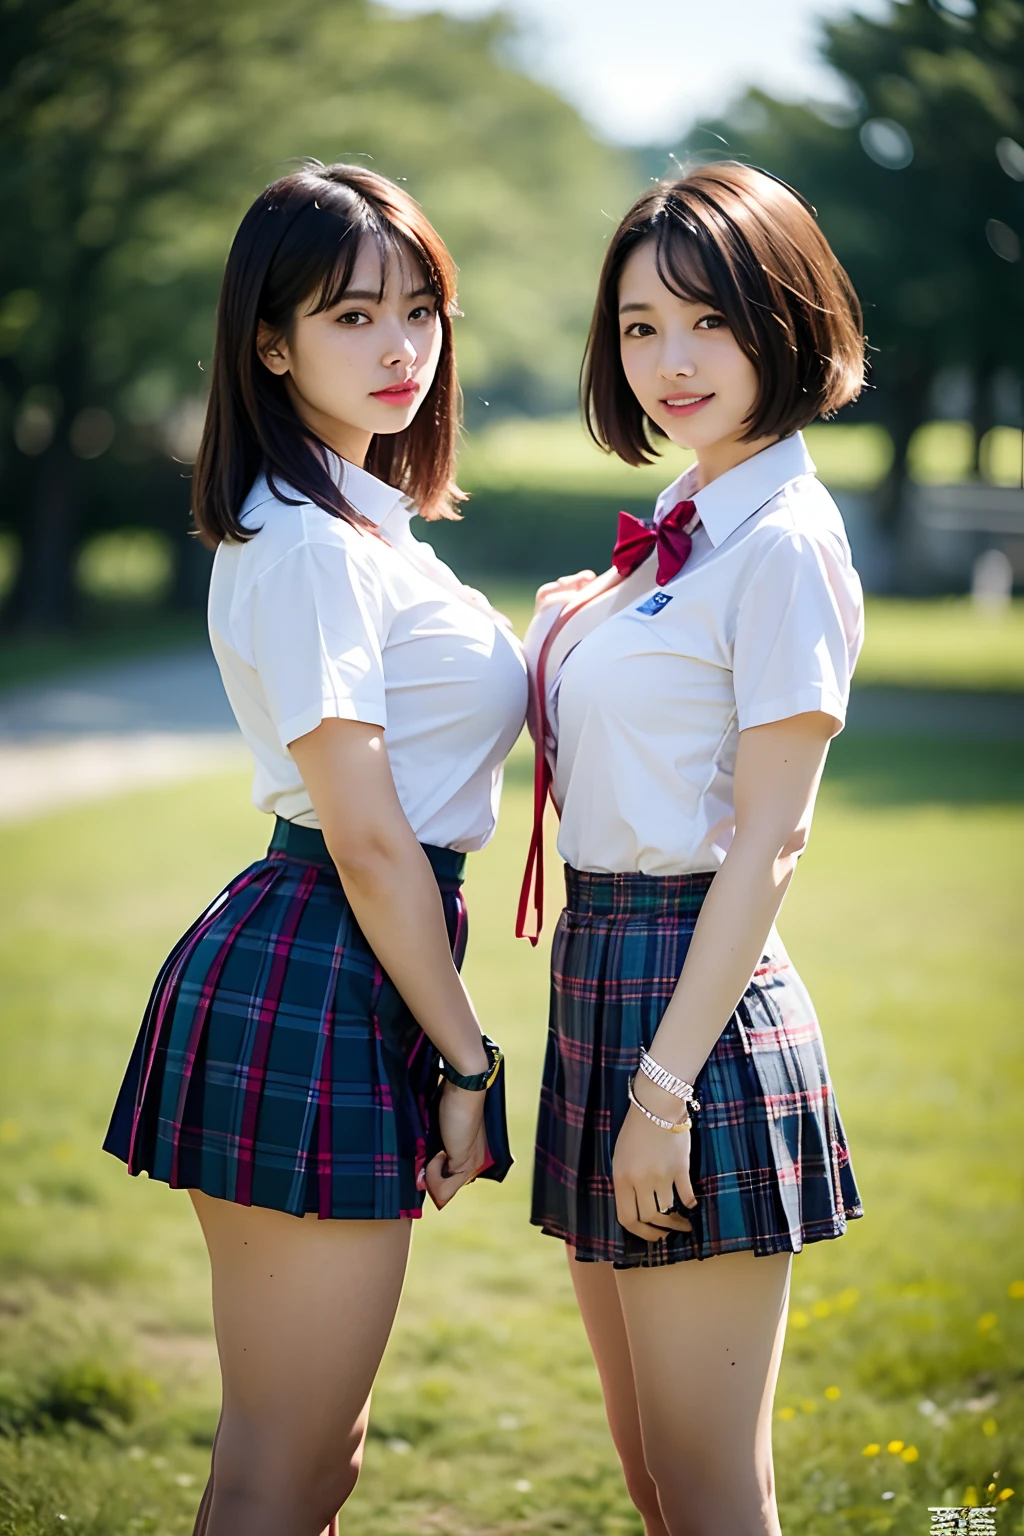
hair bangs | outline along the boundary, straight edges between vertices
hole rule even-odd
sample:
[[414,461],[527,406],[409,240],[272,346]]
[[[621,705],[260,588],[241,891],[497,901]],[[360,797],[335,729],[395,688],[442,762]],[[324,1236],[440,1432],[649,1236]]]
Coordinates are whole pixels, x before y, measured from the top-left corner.
[[701,238],[701,227],[682,217],[675,207],[668,203],[654,222],[653,232],[658,276],[667,288],[683,301],[708,305],[717,309],[722,309],[722,297],[715,289],[708,273],[707,242]]
[[368,243],[373,245],[378,258],[379,272],[376,301],[381,304],[385,293],[389,268],[393,262],[407,271],[413,288],[428,287],[440,303],[446,300],[439,274],[427,255],[408,234],[378,216],[371,209],[368,216],[363,227],[344,239],[338,250],[334,267],[325,273],[320,285],[316,304],[311,313],[319,313],[329,310],[342,303],[351,285],[355,265]]

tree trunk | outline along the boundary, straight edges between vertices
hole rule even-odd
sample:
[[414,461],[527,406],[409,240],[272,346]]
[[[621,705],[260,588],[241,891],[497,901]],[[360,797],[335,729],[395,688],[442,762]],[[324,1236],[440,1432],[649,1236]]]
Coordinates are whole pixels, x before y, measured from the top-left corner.
[[883,419],[892,439],[894,451],[892,466],[879,491],[879,525],[891,534],[897,532],[901,519],[909,446],[914,433],[925,420],[928,377],[923,371],[896,380],[890,388]]
[[63,430],[39,462],[33,480],[32,513],[25,532],[22,563],[10,604],[12,622],[21,630],[63,631],[74,626],[79,614],[73,575],[73,565],[77,544],[80,515],[77,465]]
[[991,368],[982,363],[975,371],[971,421],[974,435],[972,473],[975,479],[984,479],[982,469],[982,443],[987,432],[996,424],[992,388]]

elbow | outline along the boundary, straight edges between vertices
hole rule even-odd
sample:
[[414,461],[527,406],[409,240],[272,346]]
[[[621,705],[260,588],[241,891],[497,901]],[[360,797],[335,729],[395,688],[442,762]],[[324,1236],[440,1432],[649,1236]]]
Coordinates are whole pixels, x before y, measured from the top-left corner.
[[364,823],[357,827],[350,827],[325,833],[328,850],[343,882],[364,889],[371,888],[381,880],[400,858],[400,851],[394,838],[386,828]]
[[808,841],[808,830],[805,826],[791,830],[782,842],[773,864],[773,876],[776,887],[781,890],[786,890],[795,873],[799,858],[806,848]]
[[780,828],[769,836],[767,828],[761,828],[757,836],[737,832],[728,858],[744,865],[753,876],[767,878],[774,887],[783,889],[787,887],[795,871],[798,860],[808,844],[808,828],[799,826],[784,833]]
[[779,861],[789,861],[795,864],[796,859],[805,851],[809,840],[809,828],[805,826],[799,826],[791,831],[785,838],[779,851],[778,857]]

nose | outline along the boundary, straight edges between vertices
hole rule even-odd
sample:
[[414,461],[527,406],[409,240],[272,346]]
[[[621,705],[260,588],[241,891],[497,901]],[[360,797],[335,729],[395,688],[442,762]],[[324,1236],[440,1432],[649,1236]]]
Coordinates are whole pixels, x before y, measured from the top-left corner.
[[388,339],[382,361],[385,367],[410,366],[415,363],[418,353],[414,341],[401,326],[396,326],[394,332]]
[[672,348],[667,348],[663,353],[659,362],[659,374],[668,381],[672,381],[681,377],[686,378],[693,377],[696,371],[696,363],[688,349],[677,346]]

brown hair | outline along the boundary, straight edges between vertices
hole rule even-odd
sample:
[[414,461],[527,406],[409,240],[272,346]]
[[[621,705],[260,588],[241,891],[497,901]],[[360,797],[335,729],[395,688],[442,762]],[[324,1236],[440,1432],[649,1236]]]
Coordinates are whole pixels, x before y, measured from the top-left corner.
[[864,385],[865,360],[861,308],[849,279],[815,221],[815,211],[798,193],[770,173],[727,160],[695,169],[676,181],[659,183],[640,196],[620,222],[605,257],[581,375],[581,396],[588,429],[597,442],[633,466],[649,462],[656,449],[650,437],[666,435],[644,412],[628,383],[621,363],[618,306],[619,281],[627,258],[643,241],[654,240],[658,272],[666,286],[681,298],[713,305],[726,319],[738,343],[758,371],[759,388],[743,440],[788,435],[856,398]]
[[297,416],[282,378],[273,375],[257,357],[258,322],[289,336],[299,305],[315,294],[317,313],[335,306],[349,284],[362,240],[372,240],[380,256],[383,291],[387,257],[405,248],[419,261],[438,302],[443,341],[436,373],[417,414],[404,432],[372,438],[365,469],[411,496],[426,519],[457,517],[451,502],[464,499],[453,480],[460,400],[452,343],[451,316],[456,310],[456,270],[448,250],[411,195],[380,175],[356,165],[310,163],[266,188],[244,216],[229,253],[219,300],[210,397],[193,480],[192,511],[203,542],[244,541],[254,534],[238,518],[257,475],[264,471],[274,496],[295,505],[276,485],[278,480],[329,513],[365,529],[373,526],[344,498],[329,472],[325,446]]

